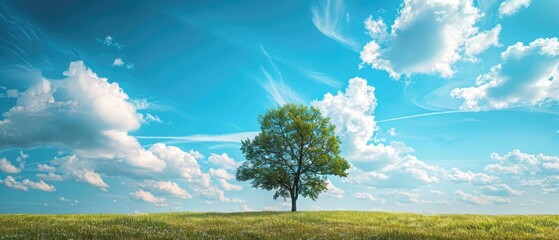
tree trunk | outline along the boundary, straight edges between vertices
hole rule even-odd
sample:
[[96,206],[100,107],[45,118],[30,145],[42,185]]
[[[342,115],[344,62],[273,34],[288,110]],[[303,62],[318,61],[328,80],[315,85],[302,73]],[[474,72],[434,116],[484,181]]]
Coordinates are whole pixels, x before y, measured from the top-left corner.
[[295,212],[297,211],[296,202],[296,198],[295,196],[291,196],[291,203],[292,205],[291,212]]

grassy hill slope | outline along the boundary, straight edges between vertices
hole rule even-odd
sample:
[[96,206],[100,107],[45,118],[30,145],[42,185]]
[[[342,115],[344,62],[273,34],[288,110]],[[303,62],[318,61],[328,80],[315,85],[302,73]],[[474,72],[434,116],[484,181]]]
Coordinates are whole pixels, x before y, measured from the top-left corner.
[[559,239],[559,216],[555,215],[542,216],[538,215],[491,216],[483,215],[424,215],[401,213],[329,211],[327,212],[296,212],[210,213],[174,213],[127,215],[110,214],[94,215],[0,215],[0,239],[164,239],[338,239],[508,239]]

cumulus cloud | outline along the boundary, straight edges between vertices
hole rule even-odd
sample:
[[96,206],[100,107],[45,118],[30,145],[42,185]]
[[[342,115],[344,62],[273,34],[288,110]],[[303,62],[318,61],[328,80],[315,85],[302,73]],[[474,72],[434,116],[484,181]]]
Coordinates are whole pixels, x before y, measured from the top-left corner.
[[465,40],[464,47],[465,48],[464,53],[465,60],[473,61],[477,61],[477,58],[475,56],[483,52],[489,48],[495,46],[500,46],[499,41],[499,37],[501,29],[501,25],[497,25],[496,27],[490,30],[483,31],[474,36],[471,37]]
[[101,190],[106,191],[106,190],[109,186],[104,181],[101,176],[97,173],[90,170],[78,170],[71,173],[71,175],[78,181],[86,183],[100,188]]
[[134,69],[134,64],[132,63],[125,63],[122,58],[116,58],[113,62],[112,66],[121,67],[125,67],[127,69]]
[[15,106],[3,114],[4,119],[0,121],[0,145],[9,146],[28,147],[46,145],[63,145],[73,150],[81,159],[121,159],[136,167],[156,171],[160,171],[165,168],[165,163],[141,147],[137,140],[127,133],[140,127],[140,115],[129,101],[127,96],[117,83],[111,83],[105,78],[99,77],[81,61],[71,62],[69,69],[63,73],[67,77],[60,80],[53,80],[41,79],[20,95]]
[[318,30],[326,36],[332,39],[353,50],[358,50],[358,44],[347,36],[341,32],[349,26],[349,14],[346,12],[344,0],[320,0],[311,9],[313,15],[312,20],[313,23]]
[[224,170],[219,171],[210,169],[210,173],[204,173],[200,168],[197,159],[203,157],[203,155],[195,151],[186,152],[174,146],[167,146],[161,143],[156,143],[148,150],[167,163],[168,167],[164,173],[181,177],[181,178],[190,183],[190,189],[197,193],[206,197],[219,200],[220,202],[229,203],[245,203],[243,199],[226,197],[223,191],[212,184],[210,175],[213,171],[213,176],[218,179],[218,181],[223,188],[227,190],[239,190],[243,187],[227,183],[226,179],[232,179],[233,177]]
[[209,174],[202,172],[196,158],[199,154],[190,153],[182,151],[180,148],[173,146],[168,146],[162,143],[156,143],[149,148],[149,152],[153,153],[155,156],[164,161],[168,167],[167,171],[177,175],[186,181],[191,183],[195,183],[206,187],[210,185],[210,178]]
[[147,188],[150,188],[159,191],[164,192],[183,199],[187,199],[192,198],[192,195],[191,195],[184,189],[180,187],[177,183],[169,181],[162,181],[148,180],[141,184]]
[[374,87],[367,85],[367,81],[361,78],[353,78],[344,92],[339,92],[335,95],[327,93],[321,101],[313,101],[312,105],[318,108],[323,115],[329,118],[336,127],[336,133],[342,140],[342,153],[354,166],[348,179],[341,181],[370,185],[378,187],[403,187],[412,188],[424,184],[430,184],[439,182],[438,178],[431,173],[441,171],[439,167],[426,164],[410,154],[414,150],[400,142],[394,141],[389,144],[372,142],[378,129],[373,115],[377,105],[377,101],[374,92]]
[[[373,40],[366,44],[360,54],[361,60],[376,69],[387,71],[393,79],[399,79],[401,75],[409,76],[414,73],[437,74],[443,77],[451,77],[454,73],[453,64],[462,59],[467,60],[474,60],[474,55],[479,54],[489,47],[497,45],[497,36],[500,31],[499,26],[490,31],[480,33],[475,25],[483,15],[474,5],[472,0],[438,0],[434,1],[412,0],[405,0],[389,32],[383,20],[370,18],[366,20],[365,25]],[[491,40],[486,42],[482,40]]]
[[18,166],[13,165],[8,159],[4,158],[0,159],[0,171],[2,171],[8,173],[12,173],[12,174],[21,172],[21,171],[25,166],[25,160],[30,156],[22,151],[20,151],[18,156],[16,159],[17,164],[18,162]]
[[49,181],[61,181],[63,180],[63,176],[50,172],[47,174],[36,174],[36,175],[40,180]]
[[3,159],[0,159],[0,170],[6,173],[11,173],[13,174],[18,173],[22,170],[20,169],[12,164],[12,163],[5,158],[1,158]]
[[551,175],[553,176],[538,177],[534,178],[522,179],[520,182],[521,185],[526,186],[532,186],[541,187],[544,194],[554,193],[558,193],[559,191],[559,176],[557,175]]
[[116,66],[120,67],[124,65],[124,61],[120,58],[116,58],[113,62],[114,63],[111,65]]
[[516,149],[501,156],[497,153],[492,153],[491,158],[499,163],[490,164],[485,167],[485,171],[492,172],[497,174],[516,175],[540,175],[559,174],[559,157],[555,156],[550,156],[542,154],[532,154],[524,153],[517,149]]
[[500,180],[499,179],[498,177],[489,175],[484,173],[476,173],[469,171],[465,172],[457,168],[453,168],[443,174],[452,181],[458,183],[465,183],[465,182],[473,184],[491,184],[496,183]]
[[376,197],[369,193],[361,192],[357,192],[353,194],[353,197],[357,199],[373,202],[377,202],[383,204],[385,203],[385,200],[383,199],[376,198]]
[[461,88],[456,88],[451,91],[452,98],[462,99],[463,103],[460,108],[464,110],[476,110],[501,109],[513,106],[520,106],[527,105],[532,106],[544,103],[550,101],[555,102],[559,101],[559,86],[558,82],[559,74],[558,70],[559,66],[559,43],[557,38],[540,38],[526,45],[520,42],[508,47],[505,51],[501,53],[501,58],[503,62],[492,67],[489,72],[478,76],[476,82],[476,86]]
[[223,169],[217,169],[209,168],[209,173],[212,177],[216,178],[218,182],[225,191],[239,191],[243,189],[242,186],[232,184],[227,181],[228,180],[234,179],[234,176],[228,173]]
[[336,133],[341,139],[343,152],[346,157],[355,162],[368,162],[372,164],[374,162],[380,162],[384,163],[391,162],[399,158],[398,154],[393,147],[382,144],[373,144],[369,142],[373,137],[377,128],[373,114],[377,105],[377,101],[374,93],[375,88],[368,85],[366,80],[361,78],[354,78],[350,80],[345,92],[338,92],[335,96],[329,93],[325,94],[322,100],[312,102],[313,106],[318,108],[323,116],[330,118],[330,120],[336,127]]
[[38,163],[37,168],[39,171],[48,172],[52,172],[56,171],[56,168],[50,165],[44,164],[39,164]]
[[323,196],[325,196],[338,199],[343,199],[345,192],[345,191],[340,188],[335,186],[330,180],[327,180],[327,189]]
[[524,192],[516,190],[512,188],[506,184],[502,183],[499,183],[501,184],[497,184],[484,186],[482,188],[483,193],[488,195],[501,196],[522,196]]
[[479,194],[481,195],[473,195],[465,192],[461,190],[455,190],[454,193],[457,199],[465,203],[469,204],[478,205],[499,204],[506,204],[511,203],[511,199],[495,196],[490,196]]
[[240,164],[236,162],[233,158],[229,157],[226,153],[224,153],[220,155],[212,153],[208,158],[208,161],[211,163],[221,167],[225,169],[236,169]]
[[56,188],[52,185],[50,185],[41,180],[38,182],[34,182],[28,179],[23,179],[22,181],[18,181],[11,176],[7,176],[4,180],[0,180],[0,184],[2,184],[3,183],[6,187],[19,190],[27,191],[30,189],[29,188],[37,190],[50,192],[55,191],[56,191]]
[[[534,154],[524,153],[517,149],[502,155],[496,153],[492,153],[491,158],[498,163],[485,165],[484,170],[491,173],[505,177],[517,180],[522,186],[535,187],[541,188],[544,194],[559,192],[559,177],[556,176],[559,174],[559,157],[541,154]],[[482,187],[482,190],[487,194],[493,193],[493,195],[504,195],[521,196],[524,192],[513,189],[507,185],[503,184]]]
[[531,0],[505,0],[505,1],[501,3],[498,10],[499,16],[500,17],[511,16],[517,13],[520,9],[529,7],[530,3],[531,5]]
[[5,93],[0,93],[0,98],[17,98],[19,95],[19,90],[15,89],[7,89],[5,87],[1,86],[0,88],[2,89],[6,89],[5,91]]
[[157,206],[162,207],[167,206],[166,199],[162,197],[156,197],[150,192],[142,190],[137,190],[139,191],[132,192],[130,193],[132,197],[138,200],[153,204]]

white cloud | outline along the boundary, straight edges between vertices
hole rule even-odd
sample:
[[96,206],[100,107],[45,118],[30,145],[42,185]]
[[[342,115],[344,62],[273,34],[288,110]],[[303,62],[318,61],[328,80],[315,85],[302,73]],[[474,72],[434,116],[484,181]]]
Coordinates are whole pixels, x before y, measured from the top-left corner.
[[[499,163],[486,165],[484,169],[485,171],[519,180],[521,186],[540,187],[544,194],[559,192],[559,157],[541,154],[532,154],[524,153],[517,149],[514,150],[503,155],[499,155],[498,153],[492,153],[491,158]],[[505,185],[491,187],[489,186],[482,189],[489,195],[489,191],[496,193],[494,194],[506,195],[504,194],[519,196],[523,194],[523,192],[515,190]]]
[[241,204],[241,207],[244,212],[250,212],[255,211],[255,210],[251,208],[246,204]]
[[150,192],[142,190],[140,190],[130,193],[133,198],[149,203],[153,204],[160,207],[167,206],[166,199],[161,197],[156,197]]
[[7,176],[4,180],[0,179],[0,184],[3,183],[6,187],[19,190],[28,191],[28,186],[24,185],[22,182],[19,182],[16,180],[11,176]]
[[499,204],[506,204],[511,203],[511,200],[507,198],[499,197],[495,196],[479,195],[474,195],[463,192],[465,191],[459,190],[455,190],[454,193],[457,199],[465,203],[470,204],[478,205]]
[[553,176],[548,176],[536,178],[522,179],[520,182],[521,185],[526,186],[534,186],[541,187],[544,194],[554,193],[558,193],[559,191],[559,176],[557,175],[551,175]]
[[477,59],[475,56],[483,52],[489,48],[493,46],[500,46],[498,37],[502,28],[501,25],[497,25],[496,27],[491,30],[483,31],[472,37],[465,40],[464,47],[465,48],[464,52],[466,60],[477,61]]
[[369,16],[364,23],[365,27],[368,31],[369,35],[374,39],[378,39],[379,42],[384,42],[385,40],[388,36],[387,27],[383,19],[380,18],[375,20],[372,16]]
[[344,92],[338,92],[335,96],[329,93],[325,94],[322,100],[318,101],[313,101],[312,105],[318,108],[323,116],[330,118],[330,120],[336,127],[336,134],[341,138],[342,144],[343,154],[348,158],[354,162],[367,162],[372,164],[372,162],[381,162],[386,163],[398,159],[398,154],[393,147],[380,144],[375,145],[370,142],[374,135],[377,127],[373,114],[377,105],[377,101],[374,93],[375,88],[368,85],[366,80],[361,78],[353,78]]
[[50,172],[47,174],[37,174],[36,176],[40,179],[46,181],[62,181],[63,179],[64,178],[60,175]]
[[240,163],[237,163],[234,159],[230,157],[225,153],[224,153],[220,155],[212,153],[209,157],[208,160],[209,162],[221,167],[225,169],[236,169],[239,165],[240,167]]
[[353,196],[354,198],[362,200],[374,202],[378,202],[382,204],[386,203],[384,199],[380,199],[373,196],[372,194],[363,192],[356,192]]
[[212,177],[219,178],[228,180],[230,179],[234,179],[234,176],[228,173],[223,169],[215,169],[211,168],[209,169],[209,173]]
[[531,0],[505,0],[505,1],[501,3],[498,10],[499,14],[499,17],[511,16],[515,14],[522,8],[527,8],[531,4]]
[[458,183],[463,183],[465,182],[473,184],[493,184],[498,182],[499,178],[495,176],[493,176],[483,173],[474,173],[470,171],[465,172],[457,168],[453,168],[443,174],[452,181]]
[[544,103],[548,101],[556,102],[559,101],[559,69],[559,43],[557,38],[550,38],[544,39],[540,38],[526,45],[520,42],[508,47],[501,55],[503,62],[492,67],[489,72],[478,76],[475,87],[456,88],[451,91],[451,97],[464,100],[460,108],[466,110],[476,110],[501,109],[513,106],[519,106],[528,105],[532,106]]
[[120,67],[124,65],[124,61],[120,58],[116,58],[113,63],[113,64],[111,65]]
[[38,182],[34,182],[27,179],[25,179],[21,182],[25,185],[28,186],[33,189],[50,192],[55,191],[56,191],[56,188],[52,185],[50,185],[41,180]]
[[389,135],[393,137],[396,136],[397,133],[396,132],[395,128],[391,127],[393,128],[388,129],[387,132]]
[[482,188],[483,193],[488,195],[501,196],[522,196],[524,192],[516,190],[512,188],[506,184],[502,183],[499,183],[501,184],[497,184],[484,186]]
[[37,168],[39,171],[48,172],[52,172],[56,171],[56,168],[52,166],[45,164],[39,164],[38,163]]
[[59,199],[61,202],[65,202],[72,206],[74,206],[80,202],[78,200],[74,200],[68,199],[64,197],[60,196],[62,197],[59,197]]
[[74,178],[78,181],[86,183],[100,188],[101,190],[106,191],[106,188],[110,187],[104,181],[101,176],[97,173],[90,170],[78,170],[71,173]]
[[343,199],[345,192],[345,191],[337,187],[329,180],[327,180],[327,189],[323,196],[325,196],[338,199]]
[[192,198],[192,195],[191,195],[184,189],[180,187],[177,183],[169,181],[160,181],[148,180],[143,183],[145,187],[164,192],[183,199],[187,199]]
[[124,160],[129,164],[135,167],[155,171],[162,171],[165,167],[165,163],[141,147],[136,138],[129,136],[128,132],[139,128],[141,117],[117,83],[111,83],[105,78],[99,77],[81,61],[71,62],[68,70],[64,72],[65,78],[60,80],[53,80],[41,79],[19,96],[16,105],[3,114],[4,119],[0,121],[0,145],[7,146],[28,147],[50,145],[62,146],[72,149],[81,159],[95,161],[99,159],[109,159]]
[[373,115],[377,104],[376,98],[374,94],[374,87],[368,85],[366,80],[359,78],[354,78],[349,81],[349,85],[344,92],[339,92],[335,95],[327,93],[321,101],[313,101],[312,105],[318,108],[324,117],[328,117],[336,127],[336,133],[342,140],[342,154],[354,165],[353,174],[343,181],[380,187],[399,187],[414,188],[424,184],[430,184],[439,182],[438,178],[434,176],[433,172],[442,171],[437,167],[428,165],[409,154],[414,150],[401,142],[394,141],[389,144],[377,143],[371,140],[375,138],[375,134],[378,128]]
[[437,195],[441,196],[446,194],[445,193],[439,190],[436,190],[432,189],[428,192],[433,195]]
[[164,122],[158,117],[160,116],[149,114],[151,113],[146,113],[144,117],[143,118],[144,121],[148,123],[151,122],[155,122],[160,123]]
[[153,153],[153,154],[164,161],[168,167],[166,171],[176,174],[185,180],[190,183],[196,183],[207,188],[210,184],[210,176],[207,174],[202,172],[196,158],[197,155],[185,152],[180,149],[180,148],[172,146],[167,146],[161,143],[156,143],[148,150]]
[[483,15],[474,5],[472,0],[436,0],[432,1],[414,0],[405,0],[389,32],[386,29],[386,25],[383,20],[370,18],[364,23],[373,40],[366,45],[361,52],[361,60],[376,69],[387,71],[392,78],[399,79],[401,75],[409,76],[416,73],[437,74],[443,77],[451,77],[454,73],[453,64],[465,57],[472,60],[473,55],[480,53],[488,47],[497,44],[493,42],[479,43],[481,39],[497,39],[493,34],[499,33],[500,27],[488,32],[482,32],[483,36],[477,36],[478,29],[475,25]]
[[49,192],[56,191],[56,188],[52,185],[50,185],[41,180],[39,182],[35,182],[31,181],[28,179],[24,179],[20,182],[15,179],[11,176],[7,176],[4,180],[0,180],[0,184],[3,183],[6,187],[19,190],[28,191],[29,188],[37,190],[45,191]]
[[101,43],[109,47],[115,47],[120,50],[123,48],[123,45],[115,41],[113,37],[109,35],[107,35],[103,40],[99,40]]
[[223,169],[217,169],[209,168],[209,173],[212,177],[216,178],[218,182],[225,191],[239,191],[243,189],[242,186],[232,184],[226,181],[229,180],[234,179],[234,176],[228,173]]
[[552,174],[559,174],[559,168],[556,167],[559,165],[559,157],[555,156],[550,156],[542,154],[532,154],[524,153],[517,149],[513,150],[514,151],[509,152],[502,156],[496,153],[491,153],[491,158],[499,162],[495,164],[490,164],[485,167],[485,171],[492,172],[497,174],[520,175],[536,175],[541,174],[545,175]]
[[21,169],[20,169],[12,164],[10,164],[12,163],[5,158],[1,158],[3,159],[0,159],[0,170],[7,173],[11,173],[13,174],[21,172]]
[[349,24],[349,14],[346,12],[345,7],[344,0],[320,0],[311,9],[313,15],[312,20],[313,23],[318,30],[326,36],[336,41],[353,50],[357,51],[358,47],[358,44],[347,36],[344,36],[342,32]]
[[19,95],[19,91],[16,89],[10,89],[6,90],[6,97],[9,98],[17,98]]
[[[185,152],[178,148],[173,146],[167,146],[161,143],[156,143],[148,150],[167,163],[168,167],[164,173],[167,176],[177,175],[188,182],[191,190],[206,197],[213,198],[225,203],[245,203],[244,200],[237,198],[229,198],[225,196],[224,192],[213,185],[210,178],[210,174],[202,172],[196,159],[204,156],[195,151]],[[226,177],[221,179],[230,179],[234,178],[223,170],[222,171],[214,170],[213,172],[215,176]],[[229,185],[220,182],[221,185],[231,190],[238,190],[241,186]]]
[[230,183],[225,179],[218,178],[217,180],[218,182],[225,191],[239,191],[243,190],[243,187],[239,185],[232,184]]
[[116,58],[113,62],[112,66],[121,67],[126,67],[126,69],[134,69],[134,64],[132,63],[126,63],[121,59],[123,58]]

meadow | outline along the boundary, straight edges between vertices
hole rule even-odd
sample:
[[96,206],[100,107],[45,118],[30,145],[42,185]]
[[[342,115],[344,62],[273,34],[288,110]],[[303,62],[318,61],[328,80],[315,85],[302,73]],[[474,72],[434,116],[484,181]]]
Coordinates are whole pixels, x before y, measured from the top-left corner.
[[169,213],[124,215],[120,214],[37,215],[22,215],[10,214],[0,215],[0,239],[559,239],[559,215],[553,215],[426,215],[403,213],[334,211],[320,211],[318,212],[260,212],[238,213]]

